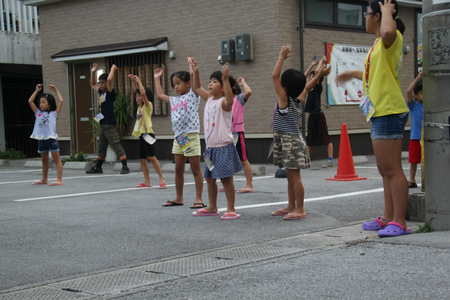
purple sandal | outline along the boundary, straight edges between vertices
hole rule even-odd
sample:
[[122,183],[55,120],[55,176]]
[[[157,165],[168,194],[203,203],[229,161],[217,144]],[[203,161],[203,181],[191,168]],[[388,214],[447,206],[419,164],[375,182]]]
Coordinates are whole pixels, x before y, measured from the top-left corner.
[[411,230],[409,229],[407,229],[400,224],[395,222],[389,222],[387,226],[383,229],[378,231],[378,235],[380,238],[383,237],[390,237],[403,235],[407,234],[411,234]]
[[380,221],[381,217],[377,217],[374,221],[370,222],[365,222],[362,224],[362,228],[365,230],[373,231],[377,231],[382,229],[386,227],[386,225],[385,225]]

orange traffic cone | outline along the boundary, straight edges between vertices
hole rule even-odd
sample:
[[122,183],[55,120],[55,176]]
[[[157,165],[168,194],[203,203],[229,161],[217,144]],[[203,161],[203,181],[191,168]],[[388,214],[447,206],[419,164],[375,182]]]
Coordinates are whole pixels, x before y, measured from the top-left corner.
[[338,164],[337,173],[334,178],[328,178],[327,180],[339,181],[343,181],[364,180],[368,178],[358,177],[355,171],[351,149],[346,125],[344,122],[341,127],[341,134],[340,143]]

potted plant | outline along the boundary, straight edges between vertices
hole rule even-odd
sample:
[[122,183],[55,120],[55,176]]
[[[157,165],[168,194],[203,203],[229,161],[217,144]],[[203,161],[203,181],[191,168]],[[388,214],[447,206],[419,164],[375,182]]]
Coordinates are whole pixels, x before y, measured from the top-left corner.
[[129,101],[130,97],[130,95],[122,94],[124,95],[121,94],[119,90],[118,90],[116,99],[114,103],[114,112],[117,122],[117,128],[120,136],[123,136],[127,127],[131,120],[131,117],[129,113],[130,107]]

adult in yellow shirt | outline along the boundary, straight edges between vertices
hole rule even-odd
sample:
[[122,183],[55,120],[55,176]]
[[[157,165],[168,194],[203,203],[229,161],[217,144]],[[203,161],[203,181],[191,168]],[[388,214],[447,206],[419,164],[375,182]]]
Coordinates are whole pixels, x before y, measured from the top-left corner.
[[383,215],[370,222],[364,222],[362,226],[365,230],[377,230],[379,237],[397,236],[412,233],[407,227],[405,219],[408,197],[408,184],[402,168],[401,161],[402,141],[404,129],[409,114],[402,93],[398,78],[401,69],[402,59],[403,34],[405,27],[403,23],[398,17],[398,3],[394,0],[374,0],[369,3],[368,11],[364,15],[366,19],[366,31],[376,35],[376,41],[366,57],[364,71],[356,70],[348,71],[340,74],[335,78],[338,85],[354,78],[362,80],[365,92],[373,106],[375,110],[371,118],[371,137],[378,169],[383,181],[385,206]]

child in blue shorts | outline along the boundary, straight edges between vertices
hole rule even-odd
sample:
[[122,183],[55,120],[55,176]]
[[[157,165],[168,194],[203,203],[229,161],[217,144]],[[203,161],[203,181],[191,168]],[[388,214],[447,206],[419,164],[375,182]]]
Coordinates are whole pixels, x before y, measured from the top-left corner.
[[58,89],[53,85],[49,85],[49,88],[56,93],[59,103],[57,107],[55,99],[52,95],[44,93],[39,97],[39,109],[34,102],[37,96],[42,90],[42,84],[38,84],[34,92],[29,99],[28,102],[36,117],[33,131],[30,137],[31,138],[38,140],[38,152],[41,156],[42,164],[42,179],[32,184],[35,185],[46,185],[48,182],[49,158],[49,152],[52,152],[52,157],[57,169],[57,180],[51,183],[50,186],[60,186],[64,185],[62,179],[63,167],[60,156],[56,130],[56,121],[61,111],[63,103],[63,99]]

